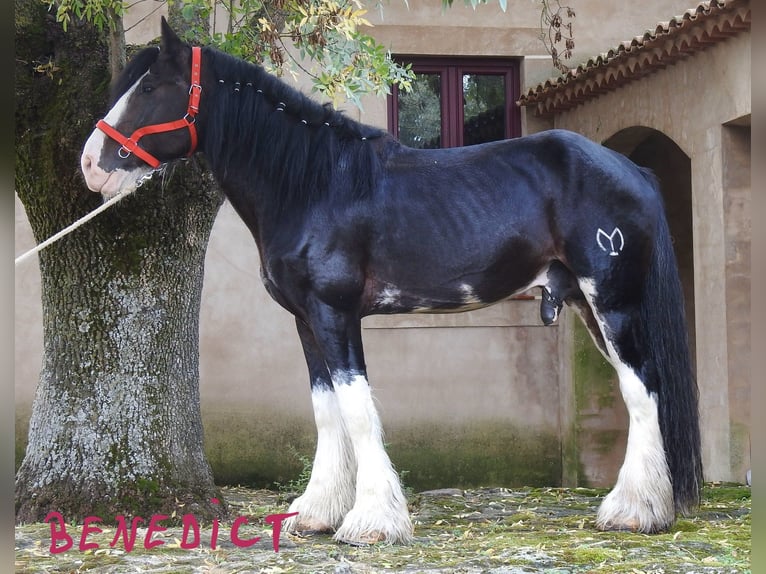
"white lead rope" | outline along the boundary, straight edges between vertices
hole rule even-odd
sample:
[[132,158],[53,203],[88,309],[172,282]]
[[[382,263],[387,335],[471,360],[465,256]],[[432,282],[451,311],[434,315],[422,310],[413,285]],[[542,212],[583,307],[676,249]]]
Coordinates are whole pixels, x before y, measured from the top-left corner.
[[49,238],[28,251],[19,256],[14,260],[16,265],[73,231],[100,213],[104,211],[131,193],[120,193],[114,196],[92,211]]

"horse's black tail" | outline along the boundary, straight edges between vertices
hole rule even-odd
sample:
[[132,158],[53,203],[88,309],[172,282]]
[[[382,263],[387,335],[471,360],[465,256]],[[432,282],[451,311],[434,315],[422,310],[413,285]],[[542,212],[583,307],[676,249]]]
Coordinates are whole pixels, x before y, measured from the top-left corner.
[[649,359],[645,364],[644,380],[649,391],[657,394],[660,427],[671,478],[676,512],[684,514],[698,506],[702,481],[702,469],[697,386],[692,372],[682,289],[668,225],[663,211],[659,216],[654,248],[640,311],[640,317]]

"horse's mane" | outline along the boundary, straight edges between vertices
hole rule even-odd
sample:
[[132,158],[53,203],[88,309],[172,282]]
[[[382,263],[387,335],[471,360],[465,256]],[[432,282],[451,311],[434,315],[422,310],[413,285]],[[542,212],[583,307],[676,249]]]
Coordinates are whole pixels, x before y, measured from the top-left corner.
[[141,50],[136,55],[132,57],[113,84],[111,88],[111,98],[110,107],[114,105],[119,98],[142,76],[158,58],[159,52],[158,47],[149,47]]
[[223,179],[258,176],[271,183],[272,193],[262,194],[260,207],[280,212],[290,205],[305,206],[335,193],[351,199],[367,196],[374,187],[382,164],[372,140],[385,136],[387,132],[355,121],[329,106],[318,103],[256,65],[248,63],[209,47],[205,49],[205,64],[213,69],[218,84],[208,92],[208,97],[200,113],[205,115],[205,154],[216,176]]

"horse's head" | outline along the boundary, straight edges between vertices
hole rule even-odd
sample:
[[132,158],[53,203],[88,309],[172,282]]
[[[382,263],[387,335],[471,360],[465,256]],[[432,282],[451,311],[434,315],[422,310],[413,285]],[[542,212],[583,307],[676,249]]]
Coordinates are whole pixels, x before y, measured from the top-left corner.
[[89,188],[107,197],[135,190],[141,182],[168,161],[190,155],[195,150],[197,142],[196,114],[201,94],[199,83],[200,52],[181,41],[163,18],[161,48],[148,48],[139,53],[128,65],[115,83],[112,108],[87,140],[81,158],[81,167]]

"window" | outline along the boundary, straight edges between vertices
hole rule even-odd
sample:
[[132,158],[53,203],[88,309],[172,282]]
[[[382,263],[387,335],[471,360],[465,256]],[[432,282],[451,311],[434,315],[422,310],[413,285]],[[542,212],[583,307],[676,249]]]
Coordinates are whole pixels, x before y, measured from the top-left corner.
[[516,60],[498,59],[398,58],[402,62],[410,62],[416,75],[411,92],[405,93],[394,88],[389,99],[389,131],[407,146],[419,148],[456,147],[520,136],[520,112],[515,103],[519,96],[519,66]]

